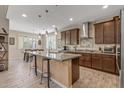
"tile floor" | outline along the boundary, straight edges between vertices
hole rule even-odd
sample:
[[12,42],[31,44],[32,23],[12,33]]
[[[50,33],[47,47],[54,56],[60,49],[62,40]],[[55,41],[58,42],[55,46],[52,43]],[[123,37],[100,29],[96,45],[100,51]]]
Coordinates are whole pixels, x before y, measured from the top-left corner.
[[[0,87],[3,88],[43,88],[47,87],[47,80],[45,79],[43,80],[43,84],[40,84],[40,75],[39,75],[36,77],[34,73],[34,71],[33,69],[29,75],[29,71],[30,73],[29,68],[29,63],[28,63],[21,61],[17,62],[19,61],[14,62],[14,61],[9,63],[9,70],[7,71],[0,72]],[[75,83],[74,83],[73,87],[76,88],[114,88],[119,87],[119,83],[118,80],[119,80],[118,76],[95,70],[82,67],[80,67],[80,79]],[[53,82],[51,82],[51,87],[54,88],[59,88],[61,87]]]

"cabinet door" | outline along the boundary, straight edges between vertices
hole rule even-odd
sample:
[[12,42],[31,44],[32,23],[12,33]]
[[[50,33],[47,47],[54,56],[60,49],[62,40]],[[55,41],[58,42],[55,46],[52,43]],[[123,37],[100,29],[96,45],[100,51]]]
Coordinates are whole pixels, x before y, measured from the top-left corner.
[[71,30],[71,44],[74,45],[79,44],[79,30],[77,29],[73,29],[75,30]]
[[103,26],[104,29],[103,34],[104,32],[103,37],[104,35],[104,41],[103,39],[105,45],[106,44],[114,44],[115,42],[115,38],[114,25],[114,21],[111,21],[104,23],[104,28]]
[[115,29],[116,33],[116,43],[119,44],[120,44],[121,33],[120,30],[120,20],[118,20],[118,22],[117,20],[115,24],[116,26],[116,31]]
[[70,31],[66,31],[66,45],[70,45]]
[[102,59],[100,54],[92,54],[92,68],[99,69],[101,70],[102,68]]
[[98,44],[103,44],[103,24],[102,23],[100,24],[96,24],[95,27],[95,43]]
[[84,56],[81,56],[79,59],[79,65],[81,66],[85,66],[85,60]]
[[82,64],[80,65],[87,67],[91,67],[91,54],[87,53],[89,54],[84,53],[86,54],[82,54],[81,60]]
[[79,79],[79,58],[75,58],[77,59],[72,59],[72,84]]
[[66,32],[61,32],[61,41],[62,45],[65,45],[66,41]]
[[115,60],[115,56],[109,55],[103,55],[102,58],[102,68],[105,72],[106,71],[110,72],[115,73],[115,69],[116,65]]

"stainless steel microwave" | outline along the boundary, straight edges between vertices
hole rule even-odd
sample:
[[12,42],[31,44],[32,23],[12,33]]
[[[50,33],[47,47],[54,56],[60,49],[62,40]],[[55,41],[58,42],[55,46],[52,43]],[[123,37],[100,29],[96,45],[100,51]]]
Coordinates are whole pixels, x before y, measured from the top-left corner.
[[103,52],[106,53],[115,53],[115,51],[114,47],[104,47],[104,48]]

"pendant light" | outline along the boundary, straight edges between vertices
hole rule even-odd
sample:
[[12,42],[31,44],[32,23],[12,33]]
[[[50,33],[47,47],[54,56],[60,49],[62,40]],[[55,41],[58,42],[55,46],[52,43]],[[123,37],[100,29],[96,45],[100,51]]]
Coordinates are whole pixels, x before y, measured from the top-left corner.
[[[47,25],[46,26],[46,32],[45,33],[47,38],[48,36]],[[46,16],[47,18],[48,11],[49,13],[48,9],[45,10]],[[46,22],[47,22],[47,21],[46,20]]]
[[55,35],[59,34],[58,33],[58,31],[56,30],[58,30],[56,26],[55,28]]
[[[41,39],[41,35],[42,36],[40,32],[40,22],[38,22],[38,29],[39,35],[38,33],[38,38]],[[39,21],[41,19],[42,15],[40,14],[38,15]]]

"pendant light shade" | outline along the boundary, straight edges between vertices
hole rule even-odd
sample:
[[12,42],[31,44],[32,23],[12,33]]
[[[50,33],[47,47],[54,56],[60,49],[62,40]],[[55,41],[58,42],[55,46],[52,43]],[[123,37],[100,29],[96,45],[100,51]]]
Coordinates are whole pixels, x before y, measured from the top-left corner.
[[41,39],[42,34],[41,36],[40,32],[38,38]]
[[46,38],[48,35],[48,31],[46,31]]
[[59,34],[58,33],[57,31],[58,31],[56,26],[55,31],[55,35]]

